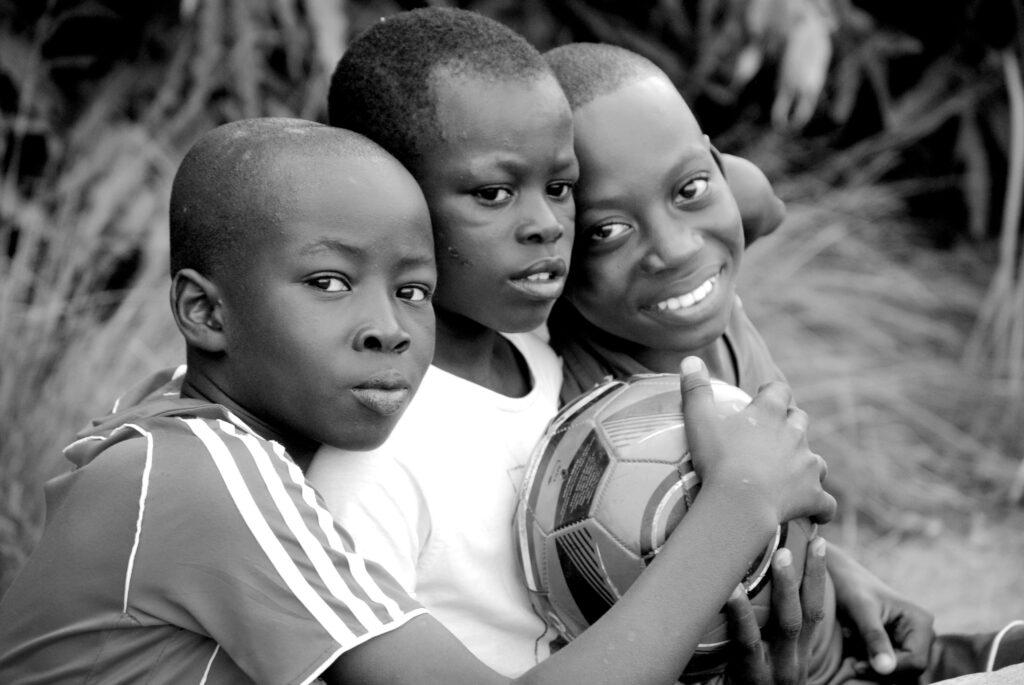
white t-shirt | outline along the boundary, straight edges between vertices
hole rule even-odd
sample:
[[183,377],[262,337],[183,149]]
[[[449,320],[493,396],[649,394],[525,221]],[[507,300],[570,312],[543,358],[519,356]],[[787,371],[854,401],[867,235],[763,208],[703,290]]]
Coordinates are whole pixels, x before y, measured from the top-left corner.
[[525,359],[532,376],[532,389],[526,396],[511,399],[431,366],[411,403],[386,444],[371,452],[348,452],[326,447],[318,452],[307,474],[342,527],[353,536],[356,552],[383,565],[424,606],[489,667],[514,678],[550,654],[550,643],[558,637],[533,611],[514,555],[513,520],[517,495],[531,451],[557,409],[562,373],[559,359],[544,342],[532,334],[507,335]]

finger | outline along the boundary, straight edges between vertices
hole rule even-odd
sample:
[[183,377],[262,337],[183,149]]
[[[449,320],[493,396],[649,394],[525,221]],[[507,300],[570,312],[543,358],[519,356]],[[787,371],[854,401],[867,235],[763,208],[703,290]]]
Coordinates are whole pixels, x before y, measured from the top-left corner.
[[895,670],[901,672],[922,672],[929,664],[931,648],[935,638],[933,627],[934,618],[930,613],[922,609],[914,611],[914,607],[900,606],[901,613],[895,624],[890,626],[891,641],[895,650],[896,662]]
[[813,522],[817,524],[826,524],[834,518],[837,510],[837,503],[834,497],[825,490],[821,490],[819,498],[814,513],[808,517]]
[[712,429],[717,413],[713,398],[708,371],[704,363],[699,357],[689,356],[683,359],[680,369],[680,385],[686,437],[692,452],[711,458],[716,456],[717,444],[714,438],[717,432]]
[[770,636],[768,649],[776,680],[782,682],[795,682],[798,667],[800,663],[798,651],[803,619],[800,604],[799,580],[793,564],[792,552],[786,548],[779,548],[772,557],[771,612]]
[[791,409],[798,412],[802,410],[791,408],[792,398],[792,390],[787,384],[780,381],[773,381],[760,387],[752,401],[751,406],[768,412],[772,415],[782,416],[791,413]]
[[864,643],[870,667],[877,674],[886,675],[891,673],[897,668],[897,659],[888,635],[877,612],[873,614],[858,612],[850,614],[850,618],[853,622]]
[[730,641],[730,656],[729,660],[730,682],[747,683],[766,685],[770,682],[767,664],[764,657],[761,635],[754,610],[741,583],[733,591],[726,604],[725,610],[727,618]]
[[[826,541],[815,534],[807,545],[805,566],[800,588],[800,602],[803,619],[799,648],[799,658],[804,659],[809,655],[814,631],[824,618],[825,612],[826,560]],[[794,523],[789,525],[799,525]]]
[[787,411],[787,422],[790,427],[797,431],[806,435],[809,425],[809,421],[808,414],[804,411],[791,405]]

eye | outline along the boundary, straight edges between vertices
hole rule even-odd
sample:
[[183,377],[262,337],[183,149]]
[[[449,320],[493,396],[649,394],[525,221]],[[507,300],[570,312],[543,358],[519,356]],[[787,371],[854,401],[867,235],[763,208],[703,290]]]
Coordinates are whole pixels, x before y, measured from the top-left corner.
[[708,191],[709,185],[709,180],[705,177],[698,177],[686,182],[679,191],[677,195],[684,202],[692,201],[702,196]]
[[412,302],[420,302],[429,300],[431,296],[431,290],[425,286],[419,285],[406,285],[398,289],[396,293],[398,298]]
[[555,200],[563,200],[568,199],[573,193],[574,183],[562,181],[549,184],[546,189],[547,194]]
[[499,205],[508,202],[512,197],[512,193],[509,189],[502,187],[487,187],[476,190],[473,194],[486,205]]
[[627,234],[632,230],[632,226],[623,222],[609,222],[592,227],[587,233],[588,240],[592,243],[597,244],[610,242]]
[[330,293],[350,291],[351,287],[349,283],[345,278],[335,275],[325,275],[314,277],[306,281],[307,284],[319,290]]

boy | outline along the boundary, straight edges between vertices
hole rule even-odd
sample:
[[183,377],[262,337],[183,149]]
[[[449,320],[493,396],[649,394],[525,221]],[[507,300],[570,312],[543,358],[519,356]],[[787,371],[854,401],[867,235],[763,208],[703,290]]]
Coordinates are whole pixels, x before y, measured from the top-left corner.
[[[563,400],[568,401],[604,378],[656,371],[672,373],[684,355],[699,355],[713,375],[752,392],[765,383],[783,378],[763,341],[742,309],[734,288],[744,246],[744,235],[737,207],[712,149],[689,109],[669,79],[648,59],[612,45],[574,44],[554,49],[546,54],[574,110],[575,146],[582,173],[576,189],[577,215],[573,267],[564,298],[549,321],[552,345],[564,358]],[[943,637],[932,654],[938,660],[922,681],[980,668],[985,654],[998,652],[1000,659],[1013,658],[991,636]],[[823,682],[842,674],[823,653],[811,670],[812,682]],[[973,663],[952,664],[950,641],[978,654]],[[850,560],[830,550],[830,571],[836,558],[847,564]]]
[[[330,123],[358,131],[380,143],[408,167],[423,188],[434,225],[439,278],[434,303],[437,319],[436,354],[421,389],[391,438],[378,450],[362,453],[326,447],[316,455],[308,474],[341,524],[354,532],[367,555],[378,560],[480,659],[504,675],[519,676],[547,657],[558,638],[532,610],[515,561],[511,539],[512,516],[526,461],[545,425],[556,413],[561,364],[546,345],[529,333],[544,323],[566,277],[574,217],[572,191],[577,173],[569,105],[540,54],[521,37],[499,23],[468,11],[431,8],[390,16],[354,40],[333,74],[329,98]],[[704,557],[684,574],[688,582],[670,600],[688,608],[666,624],[649,615],[645,627],[679,630],[671,660],[662,655],[643,667],[644,675],[674,682],[708,619],[719,610],[753,556],[715,549],[721,567]],[[629,679],[641,677],[628,666],[641,652],[633,651],[591,664],[596,678],[621,667]],[[579,649],[575,643],[541,665],[561,662]],[[723,501],[717,515],[733,521],[736,513]],[[708,540],[691,542],[711,551]]]
[[94,422],[65,452],[76,468],[47,484],[47,525],[34,553],[0,604],[0,683],[106,682],[310,682],[342,652],[424,613],[381,569],[355,555],[343,532],[332,524],[297,468],[322,441],[363,449],[383,442],[420,382],[433,348],[433,318],[429,300],[435,279],[429,217],[416,183],[397,162],[363,136],[299,120],[267,119],[230,123],[203,136],[186,155],[173,182],[170,214],[171,308],[186,343],[187,372],[161,375],[138,392],[138,401]]
[[[0,683],[308,683],[321,676],[329,682],[507,683],[481,664],[377,566],[356,553],[351,536],[333,522],[298,467],[322,441],[358,450],[375,447],[385,439],[421,380],[433,347],[434,256],[428,214],[417,184],[399,163],[361,135],[287,118],[230,123],[203,136],[186,156],[174,180],[171,199],[172,312],[186,342],[187,372],[161,375],[89,429],[66,452],[77,469],[48,483],[48,524],[31,558],[0,604]],[[746,472],[752,452],[797,479],[796,492],[779,498],[779,477],[757,473],[750,501],[728,516],[748,551],[779,520],[798,514],[830,513],[834,502],[820,490],[820,459],[806,449],[802,419],[785,416],[785,390],[777,385],[746,418],[763,424],[760,431],[741,423],[718,440],[714,424],[701,434],[703,453],[721,455],[709,467],[712,500],[733,501],[731,472]],[[531,673],[530,682],[611,683],[638,674],[636,682],[656,683],[659,673],[629,662],[604,670],[599,656],[616,647],[622,630],[635,626],[642,638],[680,621],[675,615],[652,627],[643,608],[672,593],[689,569],[681,546],[620,611],[586,641]],[[706,370],[695,360],[698,370],[687,377],[687,410],[712,417]],[[669,645],[650,640],[637,659],[678,651],[674,638]]]

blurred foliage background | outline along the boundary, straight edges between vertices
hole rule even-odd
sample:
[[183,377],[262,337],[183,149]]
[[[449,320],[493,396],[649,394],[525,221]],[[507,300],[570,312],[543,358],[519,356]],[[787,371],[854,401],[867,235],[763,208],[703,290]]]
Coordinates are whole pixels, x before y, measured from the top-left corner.
[[[1020,601],[1008,607],[1024,614],[1022,502],[1024,491],[1024,259],[1021,248],[1021,196],[1024,189],[1024,99],[1020,63],[1024,48],[1024,14],[1020,0],[467,0],[441,3],[476,10],[511,25],[542,50],[571,41],[615,42],[652,58],[673,78],[720,149],[751,158],[766,171],[789,208],[780,231],[750,247],[740,291],[812,418],[812,439],[831,464],[830,487],[842,501],[834,536],[882,564],[909,540],[949,555],[978,540],[1003,556],[981,561],[991,583]],[[250,116],[295,116],[324,121],[327,78],[351,37],[384,15],[429,3],[379,0],[0,0],[0,593],[34,544],[44,517],[41,483],[65,468],[60,450],[89,417],[105,410],[120,391],[157,367],[180,362],[184,353],[167,308],[166,206],[175,166],[196,136],[225,121]],[[923,558],[923,572],[934,576],[933,559]]]

